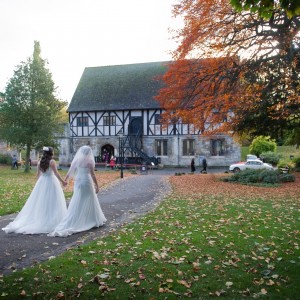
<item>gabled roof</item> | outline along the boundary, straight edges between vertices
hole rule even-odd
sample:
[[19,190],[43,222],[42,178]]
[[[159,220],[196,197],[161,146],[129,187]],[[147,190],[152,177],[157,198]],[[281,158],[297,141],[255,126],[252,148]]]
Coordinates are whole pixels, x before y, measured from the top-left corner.
[[153,97],[158,95],[159,89],[163,86],[163,82],[158,78],[166,72],[168,62],[153,62],[146,63],[122,65],[95,67],[89,67],[85,69],[77,87],[68,109],[69,112],[92,111],[140,109],[153,109],[160,108],[159,104]]

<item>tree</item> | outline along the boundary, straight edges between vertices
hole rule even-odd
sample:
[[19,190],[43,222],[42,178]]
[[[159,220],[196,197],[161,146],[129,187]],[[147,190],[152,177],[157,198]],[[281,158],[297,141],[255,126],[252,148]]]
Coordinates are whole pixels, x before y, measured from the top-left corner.
[[296,69],[300,69],[299,59],[297,57],[295,67],[290,67],[281,62],[280,64],[277,61],[263,64],[260,70],[260,73],[252,74],[252,71],[247,72],[255,79],[249,79],[249,83],[254,82],[260,82],[263,86],[260,97],[249,105],[246,110],[242,108],[237,108],[235,111],[237,115],[237,121],[233,127],[235,131],[242,132],[251,130],[251,135],[255,136],[259,135],[263,132],[278,140],[283,140],[286,132],[298,127],[299,113],[299,98],[297,91],[299,88],[299,76]]
[[68,104],[66,101],[64,105],[61,109],[59,113],[59,123],[64,124],[64,123],[68,123],[69,121],[67,110],[68,106]]
[[300,4],[298,0],[269,0],[265,1],[257,0],[230,0],[231,4],[239,11],[246,10],[250,10],[254,12],[257,12],[260,17],[269,18],[272,16],[274,10],[280,7],[284,9],[289,17],[292,17],[300,14]]
[[55,136],[62,129],[59,120],[61,109],[67,104],[55,98],[55,88],[51,73],[46,67],[47,62],[40,57],[41,50],[39,42],[35,40],[33,56],[29,58],[16,67],[13,77],[8,82],[5,91],[3,100],[0,104],[0,130],[1,138],[6,140],[13,145],[20,149],[26,147],[26,163],[25,172],[29,171],[29,159],[31,149],[38,149],[45,145],[56,145]]
[[289,132],[288,133],[286,138],[285,145],[296,145],[296,148],[299,149],[300,141],[300,127],[298,126],[299,127],[295,128]]
[[274,139],[273,141],[269,136],[257,136],[252,142],[249,148],[249,150],[251,154],[256,154],[254,155],[259,156],[264,152],[276,152],[277,148],[277,145]]
[[[268,128],[293,128],[300,117],[299,111],[300,105],[299,95],[300,85],[299,71],[300,51],[300,16],[288,17],[285,10],[279,7],[275,9],[269,20],[261,18],[256,12],[246,11],[236,11],[230,4],[229,0],[225,1],[210,0],[206,1],[196,0],[181,0],[179,4],[174,7],[173,13],[175,17],[180,15],[184,17],[184,27],[177,32],[176,38],[181,41],[173,55],[175,59],[164,76],[165,87],[161,89],[157,99],[166,110],[163,119],[164,123],[170,124],[175,119],[180,119],[184,122],[189,120],[203,133],[210,134],[217,131],[238,132],[242,133],[257,131],[265,127],[258,127],[261,119],[268,121]],[[272,135],[278,135],[277,131]]]

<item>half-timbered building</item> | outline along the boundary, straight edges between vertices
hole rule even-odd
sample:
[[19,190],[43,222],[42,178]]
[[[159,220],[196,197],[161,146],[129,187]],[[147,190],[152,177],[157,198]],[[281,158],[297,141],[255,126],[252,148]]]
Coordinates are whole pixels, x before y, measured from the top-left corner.
[[204,137],[189,124],[178,123],[165,128],[160,122],[160,116],[164,110],[154,98],[163,84],[160,78],[166,71],[167,63],[163,62],[146,63],[85,68],[76,90],[68,108],[69,118],[69,126],[65,138],[61,138],[62,149],[60,159],[61,164],[69,163],[78,148],[86,143],[92,147],[97,162],[103,162],[113,155],[119,158],[122,149],[125,159],[125,163],[152,163],[173,166],[186,166],[190,164],[191,158],[199,158],[206,156],[209,166],[227,166],[240,159],[240,148],[229,135],[219,135],[208,138]]

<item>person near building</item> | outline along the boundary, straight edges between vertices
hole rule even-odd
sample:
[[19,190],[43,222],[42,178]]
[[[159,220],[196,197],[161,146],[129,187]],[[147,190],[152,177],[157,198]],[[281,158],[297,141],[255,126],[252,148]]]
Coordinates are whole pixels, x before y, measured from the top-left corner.
[[196,170],[195,165],[195,160],[196,159],[192,158],[191,163],[191,171],[193,174]]
[[112,155],[110,159],[110,160],[109,164],[111,169],[113,170],[115,168],[116,162],[116,158]]
[[207,161],[205,157],[202,159],[202,171],[201,169],[200,173],[207,173]]

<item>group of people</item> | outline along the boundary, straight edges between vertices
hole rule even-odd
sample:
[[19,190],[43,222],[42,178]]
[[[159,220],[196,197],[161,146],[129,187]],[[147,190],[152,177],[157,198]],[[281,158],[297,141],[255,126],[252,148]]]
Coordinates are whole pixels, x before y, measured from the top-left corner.
[[[205,157],[203,157],[202,160],[202,170],[201,168],[200,173],[207,173],[207,161]],[[194,173],[196,171],[195,160],[196,159],[192,158],[191,163],[191,173]]]
[[[37,167],[37,173],[38,179],[30,195],[25,204],[15,219],[2,229],[7,233],[37,234],[42,233],[46,233],[50,236],[57,236],[64,237],[79,232],[88,230],[94,227],[99,227],[105,224],[106,220],[99,203],[97,195],[99,188],[95,174],[95,162],[92,150],[89,146],[83,146],[77,151],[69,170],[64,180],[60,175],[57,170],[56,164],[53,158],[54,153],[52,147],[44,147],[42,156]],[[74,191],[68,208],[61,185],[66,186],[70,178],[74,178]]]

